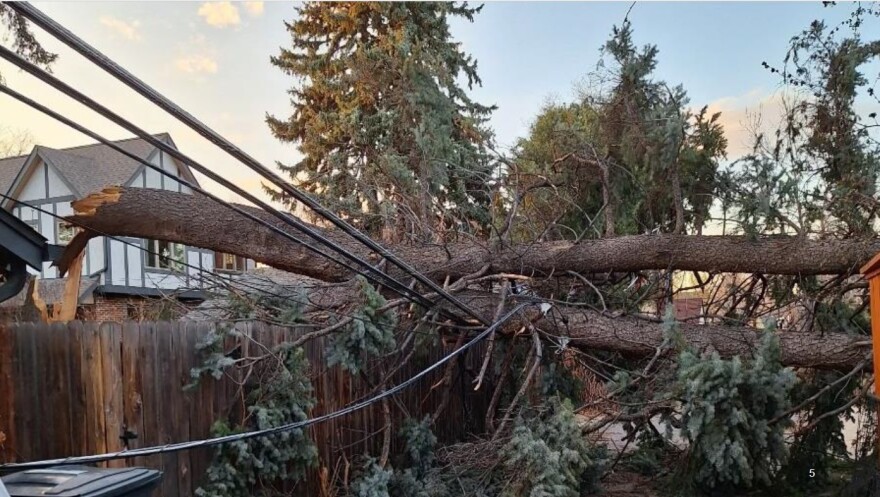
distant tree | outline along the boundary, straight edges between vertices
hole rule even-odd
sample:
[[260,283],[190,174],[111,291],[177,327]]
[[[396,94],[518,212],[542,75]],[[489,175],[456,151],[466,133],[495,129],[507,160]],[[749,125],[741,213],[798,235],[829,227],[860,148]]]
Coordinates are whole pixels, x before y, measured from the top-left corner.
[[528,237],[543,232],[555,233],[557,237],[589,238],[656,231],[684,232],[688,225],[698,234],[707,220],[717,183],[716,172],[728,146],[716,114],[710,114],[705,107],[695,114],[688,109],[688,100],[684,90],[653,79],[652,74],[657,64],[657,48],[649,45],[638,50],[633,41],[631,24],[626,20],[620,28],[615,27],[603,50],[611,60],[593,75],[601,85],[585,90],[576,103],[548,105],[536,119],[527,137],[519,141],[516,148],[512,182],[524,197],[518,223],[530,227]]
[[0,158],[19,156],[29,152],[34,144],[34,139],[30,132],[24,130],[16,129],[0,126]]
[[266,117],[273,134],[283,142],[295,142],[304,158],[294,164],[280,165],[298,185],[361,228],[396,239],[405,234],[431,239],[440,230],[479,228],[488,223],[488,187],[493,171],[486,147],[492,137],[484,124],[493,108],[473,102],[459,83],[465,77],[469,88],[480,83],[474,62],[450,36],[448,18],[461,17],[470,20],[481,10],[464,4],[425,2],[399,3],[313,2],[299,8],[296,20],[287,25],[293,45],[271,59],[273,64],[300,82],[290,90],[293,114],[287,118]]

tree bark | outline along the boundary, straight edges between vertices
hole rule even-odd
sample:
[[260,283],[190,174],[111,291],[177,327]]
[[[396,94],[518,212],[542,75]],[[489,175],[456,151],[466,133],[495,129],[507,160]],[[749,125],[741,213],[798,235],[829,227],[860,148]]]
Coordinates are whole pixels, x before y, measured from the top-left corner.
[[[612,317],[599,312],[560,306],[554,308],[544,317],[538,308],[534,306],[525,312],[534,321],[534,325],[546,333],[568,338],[568,345],[582,349],[611,351],[637,357],[652,356],[664,340],[664,326],[660,323],[634,317]],[[849,370],[865,358],[871,349],[871,337],[840,333],[815,333],[780,331],[778,335],[781,348],[781,362],[786,366],[842,370]],[[717,325],[702,325],[679,323],[680,330],[687,344],[699,351],[717,351],[721,357],[741,356],[750,357],[758,347],[763,331],[748,327]],[[473,307],[482,309],[484,315],[491,315],[492,298],[485,296],[479,298],[462,299]],[[505,331],[511,332],[520,324],[513,322]]]
[[[472,274],[489,264],[489,272],[520,274],[530,276],[549,276],[570,271],[590,273],[669,269],[691,271],[787,274],[851,274],[880,250],[880,239],[842,240],[816,240],[782,236],[761,237],[652,234],[616,237],[575,243],[566,241],[527,243],[494,249],[477,241],[460,242],[444,245],[395,244],[386,248],[437,281]],[[151,189],[114,187],[73,203],[75,214],[68,219],[93,231],[78,235],[69,252],[83,247],[89,238],[105,233],[180,242],[188,245],[240,255],[277,268],[326,281],[343,281],[351,277],[349,270],[320,256],[225,207],[197,194],[191,195]],[[336,230],[314,226],[315,230],[371,263],[379,263],[379,258],[354,240]],[[241,207],[301,240],[306,237],[269,214],[253,207]],[[58,263],[63,269],[72,258],[68,256]],[[389,268],[391,275],[403,276]]]

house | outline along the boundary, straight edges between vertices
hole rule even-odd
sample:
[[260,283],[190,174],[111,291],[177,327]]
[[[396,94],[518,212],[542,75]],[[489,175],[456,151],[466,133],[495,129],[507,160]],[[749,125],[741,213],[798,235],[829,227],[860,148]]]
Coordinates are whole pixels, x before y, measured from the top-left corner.
[[[163,241],[121,237],[117,239],[97,236],[88,243],[83,263],[80,302],[85,317],[101,320],[123,320],[132,318],[147,305],[169,295],[182,302],[200,302],[203,298],[203,272],[214,271],[234,274],[254,267],[255,262],[234,256]],[[179,181],[169,178],[102,144],[93,144],[59,150],[37,145],[30,154],[0,160],[0,192],[14,200],[0,198],[0,206],[31,227],[51,244],[66,245],[74,236],[76,228],[56,217],[72,214],[71,202],[112,185],[165,189],[189,194],[191,189]],[[194,185],[199,182],[188,167],[140,138],[114,142],[121,148]],[[39,280],[39,290],[49,304],[63,281],[50,262],[43,262],[41,269],[31,271]],[[169,134],[153,135],[171,147],[177,148]],[[22,300],[20,296],[2,305],[13,306]]]

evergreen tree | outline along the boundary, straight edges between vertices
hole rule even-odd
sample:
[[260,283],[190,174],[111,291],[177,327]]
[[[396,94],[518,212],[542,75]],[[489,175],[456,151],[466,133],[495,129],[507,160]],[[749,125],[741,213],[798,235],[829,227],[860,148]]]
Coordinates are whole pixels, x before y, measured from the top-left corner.
[[[688,110],[688,98],[683,88],[670,86],[651,77],[657,63],[658,49],[651,44],[640,49],[634,44],[632,25],[626,20],[621,27],[615,27],[603,50],[610,63],[593,76],[603,82],[610,82],[609,89],[598,88],[585,92],[577,103],[546,106],[532,126],[528,137],[519,141],[516,151],[517,179],[521,181],[520,190],[534,189],[524,195],[520,228],[532,233],[548,229],[558,238],[607,236],[655,231],[684,231],[686,223],[699,233],[707,219],[718,183],[716,172],[728,146],[716,114],[709,114],[705,107],[695,114]],[[536,185],[553,186],[552,191],[535,189]],[[569,230],[554,229],[554,223]]]
[[[0,2],[0,27],[5,28],[12,39],[12,47],[15,52],[27,60],[44,68],[49,69],[51,65],[57,58],[57,54],[52,53],[44,49],[31,30],[26,19],[8,6]],[[2,82],[2,74],[0,74],[0,82]],[[0,36],[0,38],[7,38],[4,36]]]
[[409,234],[430,238],[436,231],[478,228],[487,224],[488,184],[493,168],[486,151],[491,135],[484,125],[492,109],[472,101],[458,82],[464,76],[469,88],[480,83],[474,59],[464,53],[449,33],[449,18],[462,17],[471,20],[481,10],[464,4],[424,2],[403,3],[313,2],[299,8],[296,20],[286,25],[292,37],[292,46],[271,59],[273,64],[300,82],[290,91],[293,114],[284,120],[273,116],[266,118],[273,134],[284,142],[296,142],[304,158],[292,165],[280,165],[298,185],[361,228],[388,238]]

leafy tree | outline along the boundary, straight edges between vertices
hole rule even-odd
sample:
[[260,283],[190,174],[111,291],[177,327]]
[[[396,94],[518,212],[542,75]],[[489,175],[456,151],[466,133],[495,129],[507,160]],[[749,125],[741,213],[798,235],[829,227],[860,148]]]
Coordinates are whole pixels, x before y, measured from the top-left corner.
[[727,145],[717,114],[709,114],[705,107],[695,114],[688,110],[688,99],[682,87],[670,88],[666,83],[651,78],[657,63],[658,49],[650,44],[640,49],[633,42],[631,24],[626,20],[620,28],[615,27],[603,50],[611,62],[593,75],[595,79],[610,83],[610,90],[602,87],[583,91],[578,103],[546,105],[531,127],[529,136],[517,144],[512,182],[524,198],[520,224],[532,235],[548,230],[560,238],[579,238],[641,233],[657,230],[682,232],[687,224],[699,233],[707,219],[718,184],[716,172]]
[[472,229],[486,224],[492,166],[486,151],[491,136],[484,124],[493,108],[472,101],[458,82],[463,76],[470,86],[480,83],[473,58],[465,54],[449,34],[449,18],[460,17],[470,20],[481,10],[463,3],[415,2],[408,3],[310,2],[297,9],[297,19],[287,25],[293,45],[271,59],[273,64],[300,82],[290,91],[293,114],[287,118],[267,117],[272,133],[283,142],[296,142],[304,157],[294,164],[280,166],[301,187],[363,229],[389,237],[408,234],[431,239],[433,230]]

